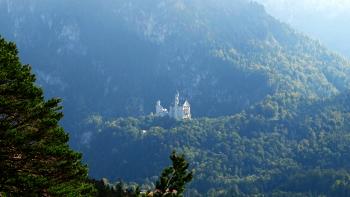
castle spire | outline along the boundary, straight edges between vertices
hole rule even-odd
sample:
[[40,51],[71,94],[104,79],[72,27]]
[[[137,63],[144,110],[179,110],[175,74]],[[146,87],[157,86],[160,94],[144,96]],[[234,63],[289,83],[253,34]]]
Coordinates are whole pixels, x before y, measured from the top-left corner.
[[191,114],[190,103],[186,100],[183,105],[180,105],[180,98],[178,90],[177,93],[175,95],[174,106],[170,106],[170,108],[169,113],[167,109],[162,107],[160,100],[159,99],[156,103],[156,116],[161,116],[159,117],[168,116],[177,120],[190,120],[191,118]]
[[175,104],[174,102],[175,106],[177,106],[179,105],[179,93],[178,90],[175,96]]

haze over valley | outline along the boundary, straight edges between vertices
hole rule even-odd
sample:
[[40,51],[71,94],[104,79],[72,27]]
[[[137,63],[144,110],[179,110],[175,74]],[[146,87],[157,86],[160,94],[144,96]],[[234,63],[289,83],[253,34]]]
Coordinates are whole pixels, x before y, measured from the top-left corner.
[[[0,155],[6,163],[0,166],[0,170],[7,173],[0,181],[0,195],[77,196],[258,196],[350,196],[350,123],[350,82],[349,13],[350,3],[346,1],[204,0],[74,0],[0,0],[0,117],[3,133],[0,137],[3,150]],[[64,157],[67,161],[55,162],[65,167],[45,166],[46,161],[59,161]],[[66,174],[55,174],[69,168]],[[82,152],[81,159],[74,151]],[[23,163],[41,160],[30,165]],[[49,98],[62,98],[62,102]]]

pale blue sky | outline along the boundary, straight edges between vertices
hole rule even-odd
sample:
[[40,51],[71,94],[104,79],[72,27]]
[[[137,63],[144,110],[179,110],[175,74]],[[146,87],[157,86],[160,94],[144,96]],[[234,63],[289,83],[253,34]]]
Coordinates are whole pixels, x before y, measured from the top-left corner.
[[350,31],[350,0],[255,0],[265,6],[267,12],[281,21],[289,24],[294,28],[314,38],[319,40],[327,46],[350,58],[350,37],[349,39]]

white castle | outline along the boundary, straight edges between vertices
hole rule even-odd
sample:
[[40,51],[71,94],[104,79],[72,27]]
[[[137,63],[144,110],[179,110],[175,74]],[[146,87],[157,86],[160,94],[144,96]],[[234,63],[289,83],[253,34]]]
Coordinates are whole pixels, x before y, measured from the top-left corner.
[[156,111],[155,115],[158,116],[162,117],[167,116],[174,118],[178,120],[190,120],[191,118],[190,105],[188,101],[186,100],[182,106],[180,105],[179,104],[179,93],[178,93],[175,95],[174,106],[170,106],[170,110],[169,111],[161,105],[161,104],[160,100],[157,101],[156,106]]

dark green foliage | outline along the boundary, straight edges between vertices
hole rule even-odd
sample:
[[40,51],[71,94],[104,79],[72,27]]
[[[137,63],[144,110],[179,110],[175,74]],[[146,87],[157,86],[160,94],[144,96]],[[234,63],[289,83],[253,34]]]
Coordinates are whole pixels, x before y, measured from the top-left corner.
[[75,196],[88,195],[92,194],[94,190],[91,184],[86,182],[87,176],[87,167],[81,164],[81,155],[71,150],[67,144],[68,136],[58,124],[63,115],[61,111],[60,99],[51,99],[45,102],[41,88],[35,86],[35,77],[31,72],[30,66],[21,64],[18,57],[18,53],[15,44],[6,42],[3,38],[0,38],[0,173],[0,192],[4,192],[12,195],[21,196],[41,196],[45,195],[60,196]]
[[[350,87],[348,76],[350,76],[349,62],[327,50],[317,42],[299,34],[286,25],[281,23],[267,14],[261,5],[245,0],[188,0],[179,2],[159,0],[133,0],[125,1],[107,0],[102,3],[98,0],[78,0],[73,3],[69,0],[53,0],[49,1],[39,0],[13,0],[3,2],[0,7],[0,25],[7,38],[15,40],[21,48],[21,55],[28,62],[32,62],[40,84],[44,87],[47,95],[58,95],[64,99],[65,113],[64,126],[72,131],[77,131],[73,126],[88,114],[97,112],[107,117],[148,115],[154,108],[155,103],[159,98],[167,105],[171,104],[176,89],[192,103],[194,117],[207,116],[211,117],[234,114],[266,99],[269,95],[273,97],[288,93],[308,98],[320,98],[332,96]],[[271,116],[271,105],[267,105],[263,110]],[[71,135],[73,146],[78,139],[80,135]]]
[[297,173],[289,177],[287,181],[283,183],[280,189],[285,191],[309,193],[315,196],[321,194],[328,196],[348,196],[350,193],[350,176],[349,169],[344,170],[338,169],[339,170],[329,169],[311,169],[313,170],[306,171],[302,173]]
[[[195,172],[194,180],[189,186],[189,192],[194,195],[198,192],[212,196],[250,196],[257,195],[286,196],[347,196],[350,171],[348,163],[350,159],[350,123],[346,120],[350,119],[350,95],[344,94],[336,98],[318,102],[290,101],[299,104],[285,106],[278,100],[271,99],[247,111],[229,117],[213,118],[202,118],[189,121],[176,121],[167,126],[160,123],[163,119],[151,116],[135,118],[122,118],[106,120],[98,116],[91,117],[89,122],[84,129],[91,134],[90,140],[86,141],[80,145],[86,153],[87,162],[93,166],[92,174],[97,177],[105,174],[109,179],[125,178],[129,181],[148,179],[158,174],[160,166],[164,166],[167,152],[173,149],[185,153]],[[264,114],[265,108],[272,108],[273,116]],[[104,170],[97,167],[100,162],[104,163]],[[118,158],[122,163],[107,158]],[[97,147],[104,152],[95,151],[93,147]],[[91,128],[101,131],[95,133]],[[164,119],[164,123],[169,121]]]
[[162,194],[162,196],[169,196],[173,195],[178,196],[182,196],[183,193],[185,189],[185,185],[191,181],[193,177],[192,172],[189,172],[188,168],[189,166],[184,157],[184,155],[178,155],[175,151],[171,154],[170,158],[172,162],[172,166],[164,169],[159,179],[156,184],[156,191]]
[[[72,131],[72,144],[83,152],[95,178],[107,177],[113,180],[120,178],[140,182],[156,176],[163,166],[168,164],[165,159],[170,151],[174,149],[185,153],[196,170],[194,180],[190,185],[192,194],[199,192],[214,196],[255,196],[264,195],[283,196],[344,195],[347,187],[350,136],[349,117],[349,100],[345,95],[345,103],[332,98],[350,89],[350,65],[348,61],[322,47],[319,43],[297,33],[293,29],[269,16],[260,5],[244,0],[225,0],[221,1],[205,0],[168,1],[158,0],[101,1],[95,0],[90,1],[80,0],[73,3],[69,0],[40,1],[36,0],[13,0],[4,2],[0,8],[0,25],[8,37],[16,39],[23,50],[23,57],[35,63],[40,81],[50,95],[60,94],[65,100],[67,118],[63,124]],[[116,116],[135,116],[148,114],[153,111],[156,100],[161,99],[167,105],[171,103],[172,95],[177,90],[190,99],[195,117],[230,115],[218,118],[201,118],[186,122],[150,117],[110,119]],[[313,180],[305,180],[308,190],[297,184],[303,173],[326,180],[333,185],[318,191]],[[101,113],[103,118],[95,116],[87,126],[82,123],[86,114]],[[19,145],[27,138],[16,134]],[[66,135],[54,138],[65,141]],[[318,168],[321,175],[313,175]],[[331,176],[330,171],[338,176]],[[339,176],[342,172],[346,177]]]
[[97,191],[97,196],[100,197],[136,197],[141,196],[141,192],[139,186],[125,186],[123,182],[119,182],[115,184],[111,184],[107,179],[104,178],[100,181],[92,180],[92,182],[95,186],[98,192]]
[[105,177],[100,181],[93,180],[91,181],[95,186],[97,188],[99,197],[135,197],[148,196],[161,197],[179,197],[183,196],[185,189],[186,184],[190,182],[193,177],[192,173],[188,169],[189,165],[185,159],[184,155],[180,155],[173,151],[170,158],[172,162],[172,166],[165,168],[162,173],[157,182],[155,188],[151,189],[145,189],[141,192],[140,186],[136,184],[132,185],[126,185],[122,182],[118,182],[112,185]]

